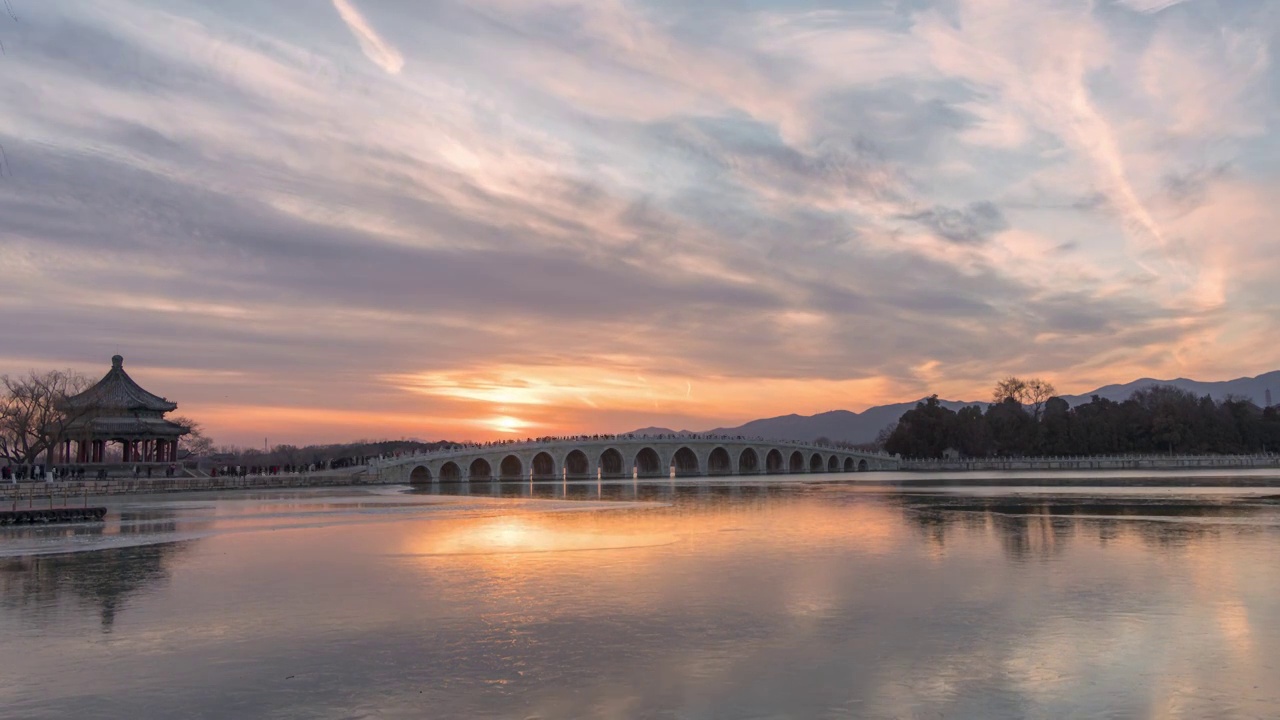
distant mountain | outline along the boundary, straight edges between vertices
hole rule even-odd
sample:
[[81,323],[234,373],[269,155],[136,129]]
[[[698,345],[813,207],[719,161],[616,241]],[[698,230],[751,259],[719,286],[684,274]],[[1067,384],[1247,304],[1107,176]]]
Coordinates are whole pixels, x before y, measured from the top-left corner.
[[669,428],[655,427],[646,427],[634,431],[630,434],[645,436],[667,435],[674,434],[686,434],[691,431],[677,431]]
[[[791,415],[755,420],[736,427],[723,427],[705,431],[710,434],[735,435],[784,440],[810,441],[820,437],[857,443],[873,442],[882,428],[898,420],[904,412],[915,407],[916,401],[869,408],[861,413],[842,410],[831,411],[811,416]],[[633,432],[639,435],[673,434],[686,431],[675,431],[663,428],[646,428]],[[985,407],[985,403],[946,401],[941,401],[946,407],[955,410],[972,405],[980,405]]]
[[1273,402],[1280,401],[1280,371],[1274,371],[1255,377],[1248,377],[1225,381],[1206,382],[1182,378],[1171,380],[1160,380],[1145,378],[1121,385],[1109,385],[1087,393],[1071,396],[1061,396],[1073,406],[1089,402],[1094,394],[1114,401],[1122,401],[1130,397],[1134,391],[1158,385],[1167,385],[1191,392],[1197,396],[1207,395],[1220,402],[1230,395],[1246,398],[1260,406],[1266,406],[1267,390],[1272,390]]
[[[706,431],[712,434],[737,435],[784,440],[811,441],[820,437],[859,444],[873,442],[883,428],[897,421],[903,413],[914,408],[918,401],[871,407],[861,413],[839,410],[809,416],[791,415],[754,420],[737,427],[724,427]],[[1157,385],[1171,385],[1191,392],[1198,396],[1208,395],[1219,401],[1231,395],[1247,398],[1260,406],[1266,405],[1266,390],[1271,389],[1275,401],[1280,402],[1280,370],[1255,377],[1216,382],[1205,382],[1186,379],[1160,380],[1145,378],[1121,385],[1110,385],[1085,394],[1061,396],[1073,406],[1089,402],[1094,395],[1116,401],[1124,401],[1135,391]],[[676,434],[689,432],[653,427],[634,431],[637,435]],[[943,405],[955,411],[967,406],[986,406],[987,402],[963,402],[942,400]]]

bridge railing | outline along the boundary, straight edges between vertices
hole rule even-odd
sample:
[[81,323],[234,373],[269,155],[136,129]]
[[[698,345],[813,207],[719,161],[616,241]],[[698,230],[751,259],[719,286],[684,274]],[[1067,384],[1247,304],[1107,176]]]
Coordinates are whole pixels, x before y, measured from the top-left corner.
[[758,444],[826,452],[838,452],[896,460],[895,456],[879,451],[874,452],[852,449],[845,449],[799,441],[742,436],[662,434],[658,435],[608,434],[604,435],[553,437],[494,443],[468,443],[456,447],[385,456],[374,462],[378,466],[397,464],[416,458],[432,459],[476,454],[478,452],[500,452],[510,450],[522,450],[573,443],[604,443],[625,442],[631,444],[648,442],[711,441]]

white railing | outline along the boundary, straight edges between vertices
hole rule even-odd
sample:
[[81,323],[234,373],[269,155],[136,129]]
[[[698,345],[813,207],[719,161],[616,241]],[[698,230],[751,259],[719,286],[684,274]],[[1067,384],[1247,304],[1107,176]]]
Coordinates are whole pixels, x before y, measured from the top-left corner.
[[454,447],[381,456],[373,461],[372,465],[379,468],[413,459],[431,459],[464,456],[480,453],[527,449],[577,443],[609,443],[644,444],[652,442],[708,441],[755,444],[806,449],[817,451],[834,452],[887,459],[897,459],[881,451],[873,452],[863,450],[838,448],[833,446],[816,445],[811,442],[771,439],[759,437],[695,434],[662,434],[656,435],[607,434],[599,435],[553,437],[485,443],[465,443]]

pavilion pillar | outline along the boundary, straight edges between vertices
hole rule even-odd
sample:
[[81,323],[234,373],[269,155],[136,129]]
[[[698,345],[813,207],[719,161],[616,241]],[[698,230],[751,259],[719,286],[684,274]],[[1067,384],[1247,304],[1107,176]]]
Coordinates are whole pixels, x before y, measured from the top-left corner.
[[122,462],[127,463],[132,462],[132,441],[128,440],[121,441],[122,447]]

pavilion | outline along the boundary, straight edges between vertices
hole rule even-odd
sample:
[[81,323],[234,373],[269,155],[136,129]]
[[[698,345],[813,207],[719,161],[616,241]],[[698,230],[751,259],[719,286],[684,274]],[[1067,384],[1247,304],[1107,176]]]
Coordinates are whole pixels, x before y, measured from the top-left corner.
[[110,370],[95,386],[64,401],[62,409],[68,420],[61,455],[63,463],[98,464],[106,462],[106,450],[109,443],[120,443],[122,463],[170,463],[176,461],[179,438],[189,432],[185,427],[165,419],[164,415],[176,409],[178,404],[144,390],[123,370],[123,356],[114,355]]

